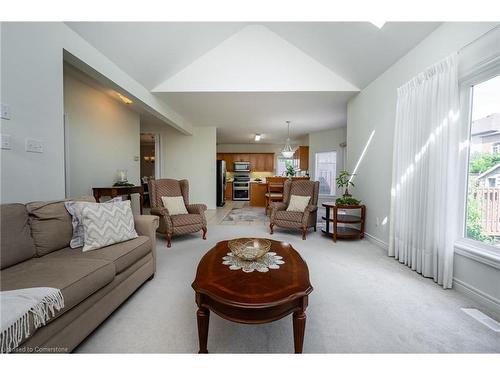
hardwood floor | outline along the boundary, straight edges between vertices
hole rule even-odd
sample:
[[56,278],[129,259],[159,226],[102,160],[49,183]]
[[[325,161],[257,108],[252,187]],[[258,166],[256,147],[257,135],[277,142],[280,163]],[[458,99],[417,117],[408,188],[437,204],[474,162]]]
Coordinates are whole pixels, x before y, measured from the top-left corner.
[[242,208],[250,205],[248,201],[226,201],[226,204],[222,207],[218,207],[215,209],[211,209],[207,210],[205,214],[206,214],[207,224],[219,224],[222,219],[226,216],[231,209],[236,208]]

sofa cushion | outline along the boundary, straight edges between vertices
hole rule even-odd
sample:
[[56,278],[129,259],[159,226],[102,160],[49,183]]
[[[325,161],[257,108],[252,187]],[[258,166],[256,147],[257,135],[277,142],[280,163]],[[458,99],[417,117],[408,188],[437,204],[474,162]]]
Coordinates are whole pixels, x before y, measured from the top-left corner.
[[89,252],[83,252],[81,247],[76,249],[66,248],[52,253],[44,257],[44,259],[65,259],[70,262],[73,259],[98,259],[110,261],[114,263],[117,275],[118,274],[125,270],[151,251],[151,240],[146,236],[140,236],[134,239],[120,243],[101,248],[101,249]]
[[3,204],[0,208],[0,242],[1,246],[0,251],[0,270],[29,259],[35,256],[36,252],[30,230],[28,213],[26,207],[22,204]]
[[[64,202],[65,207],[70,215],[72,216],[73,235],[70,244],[70,248],[76,248],[80,247],[84,245],[84,229],[83,225],[82,212],[84,207],[91,204],[95,204],[95,201],[90,202],[78,200],[73,201],[68,201]],[[107,204],[109,203],[122,202],[122,197],[120,196],[103,203]]]
[[100,249],[107,246],[137,238],[138,236],[135,230],[134,221],[130,200],[109,204],[92,203],[85,206],[82,212],[82,221],[84,229],[84,241],[83,252]]
[[[39,202],[31,202],[26,205],[30,217],[31,233],[35,244],[37,256],[42,256],[52,252],[69,246],[73,233],[72,218],[63,204],[71,199],[66,200]],[[96,201],[91,197],[83,197],[73,200],[89,202]]]
[[277,211],[275,217],[276,221],[277,220],[295,222],[301,223],[303,216],[303,212],[285,211]]
[[115,268],[113,263],[109,261],[100,259],[73,259],[70,261],[64,258],[34,258],[5,269],[0,274],[1,286],[1,290],[9,290],[36,287],[51,287],[60,289],[63,295],[65,304],[64,311],[68,310],[82,301],[92,294],[112,281],[115,275]]
[[69,214],[64,205],[64,200],[59,201],[41,202],[32,202],[27,204],[27,208],[30,215],[31,223],[31,232],[35,244],[37,255],[42,256],[47,254],[53,251],[61,249],[68,246],[72,238],[73,231],[71,215]]
[[198,224],[202,224],[203,222],[203,218],[201,215],[197,214],[179,214],[181,215],[176,215],[170,216],[174,227],[178,227],[188,225]]

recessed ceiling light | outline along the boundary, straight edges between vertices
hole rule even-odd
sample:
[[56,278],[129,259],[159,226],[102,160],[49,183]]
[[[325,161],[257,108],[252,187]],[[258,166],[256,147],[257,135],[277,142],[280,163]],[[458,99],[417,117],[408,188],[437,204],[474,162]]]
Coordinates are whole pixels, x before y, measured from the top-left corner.
[[131,104],[132,102],[133,101],[123,95],[119,93],[117,93],[117,96],[126,104]]
[[255,134],[255,138],[253,139],[257,142],[260,141],[261,137],[261,134],[257,134],[259,133]]
[[380,29],[385,25],[386,21],[370,21],[370,23],[371,23],[376,26],[376,27]]

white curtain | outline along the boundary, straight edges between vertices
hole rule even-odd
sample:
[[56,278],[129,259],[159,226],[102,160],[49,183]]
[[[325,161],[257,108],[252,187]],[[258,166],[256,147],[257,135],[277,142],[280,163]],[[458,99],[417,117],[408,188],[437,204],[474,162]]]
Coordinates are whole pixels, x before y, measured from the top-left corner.
[[426,277],[432,277],[434,281],[446,288],[451,288],[453,267],[453,246],[457,232],[458,185],[459,151],[459,95],[457,75],[457,56],[453,55],[429,68],[398,89],[392,177],[389,255],[394,257],[414,270]]

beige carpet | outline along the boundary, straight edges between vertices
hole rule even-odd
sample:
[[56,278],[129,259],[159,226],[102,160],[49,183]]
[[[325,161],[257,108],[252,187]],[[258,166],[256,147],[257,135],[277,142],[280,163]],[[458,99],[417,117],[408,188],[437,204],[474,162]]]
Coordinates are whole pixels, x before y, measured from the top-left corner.
[[[384,251],[367,241],[333,242],[317,233],[311,233],[305,242],[297,232],[278,231],[271,238],[290,242],[308,263],[314,290],[310,296],[304,346],[304,353],[373,353],[470,352],[500,352],[500,336],[461,311],[461,307],[481,307],[454,290],[443,290],[431,280],[422,277],[386,255]],[[156,277],[141,288],[87,339],[75,351],[83,353],[155,352],[160,353],[196,353],[198,349],[194,295],[190,285],[194,278],[198,262],[207,249],[220,240],[243,236],[269,237],[265,224],[257,225],[209,225],[208,241],[201,241],[201,234],[190,235],[175,239],[171,249],[167,249],[162,238],[158,244],[158,264]],[[208,350],[213,353],[293,353],[293,339],[291,317],[263,325],[242,325],[226,321],[211,313],[209,333]]]

